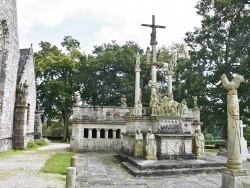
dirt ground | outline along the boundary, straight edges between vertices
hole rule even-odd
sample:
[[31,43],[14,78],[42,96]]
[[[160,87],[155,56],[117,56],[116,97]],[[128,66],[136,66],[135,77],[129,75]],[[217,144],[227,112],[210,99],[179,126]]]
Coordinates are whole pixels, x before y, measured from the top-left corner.
[[66,176],[64,175],[57,174],[43,173],[41,170],[45,163],[47,159],[54,154],[61,151],[69,151],[69,144],[55,143],[51,143],[47,146],[44,146],[35,151],[24,151],[20,153],[14,154],[7,158],[0,159],[0,188],[17,188],[15,187],[22,188],[64,188],[65,184]]

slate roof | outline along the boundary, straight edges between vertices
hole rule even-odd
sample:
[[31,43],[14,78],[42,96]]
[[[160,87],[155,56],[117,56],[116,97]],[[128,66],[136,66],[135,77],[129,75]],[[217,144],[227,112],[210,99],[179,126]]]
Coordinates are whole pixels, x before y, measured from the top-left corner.
[[21,77],[22,74],[27,61],[27,59],[30,53],[32,47],[30,48],[24,49],[20,49],[20,56],[18,66],[17,81],[17,85],[19,84]]

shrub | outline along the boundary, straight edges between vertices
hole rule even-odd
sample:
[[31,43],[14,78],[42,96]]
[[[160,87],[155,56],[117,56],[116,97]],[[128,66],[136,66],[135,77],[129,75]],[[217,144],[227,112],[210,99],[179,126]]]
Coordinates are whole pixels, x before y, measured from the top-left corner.
[[214,136],[210,133],[209,133],[205,135],[205,140],[214,140]]
[[43,138],[39,140],[36,142],[36,145],[40,146],[44,146],[48,145],[48,141],[45,139]]
[[27,144],[27,149],[36,149],[37,147],[36,143],[34,142],[36,141],[29,141]]

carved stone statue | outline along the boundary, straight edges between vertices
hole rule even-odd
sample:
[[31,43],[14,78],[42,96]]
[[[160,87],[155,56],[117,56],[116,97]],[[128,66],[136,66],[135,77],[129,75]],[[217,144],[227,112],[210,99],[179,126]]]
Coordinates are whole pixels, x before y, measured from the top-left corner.
[[179,110],[180,112],[180,116],[183,117],[187,117],[188,113],[188,107],[185,99],[183,99],[180,105],[180,110]]
[[202,134],[200,129],[196,129],[198,130],[195,130],[195,134],[194,147],[194,152],[195,156],[199,157],[197,158],[201,158],[205,157],[204,146],[205,146],[205,142],[204,135]]
[[158,95],[157,97],[156,93],[152,93],[150,101],[151,114],[154,115],[159,115],[159,104]]
[[143,157],[143,136],[141,132],[140,133],[140,129],[137,129],[137,130],[135,134],[135,140],[134,153],[134,157]]
[[153,134],[151,129],[149,129],[147,134],[146,137],[146,159],[149,160],[157,160],[156,153],[157,155],[157,149],[156,142],[154,134]]
[[142,116],[142,105],[141,100],[138,100],[137,104],[135,104],[133,111],[133,115],[138,116]]
[[121,107],[127,107],[126,100],[126,99],[125,95],[122,95],[121,100]]
[[16,89],[17,95],[16,93],[17,97],[17,104],[23,104],[27,102],[28,90],[29,85],[27,80],[26,79],[24,83],[19,83],[21,84],[17,86],[17,91]]
[[80,92],[78,91],[77,90],[74,94],[75,103],[76,105],[80,105],[81,97],[80,96]]
[[240,75],[236,75],[232,80],[230,83],[227,78],[227,77],[224,73],[221,77],[223,87],[227,90],[228,90],[227,101],[227,107],[228,125],[227,129],[228,139],[228,153],[227,168],[230,169],[242,169],[241,153],[240,138],[239,126],[240,122],[239,109],[239,103],[238,99],[237,90],[242,82],[245,82],[244,77]]

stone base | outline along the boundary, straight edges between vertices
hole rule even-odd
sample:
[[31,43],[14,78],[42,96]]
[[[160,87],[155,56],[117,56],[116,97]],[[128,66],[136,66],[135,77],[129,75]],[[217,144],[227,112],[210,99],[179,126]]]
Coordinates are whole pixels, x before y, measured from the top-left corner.
[[222,175],[222,188],[242,188],[244,187],[242,182],[242,178],[248,176],[248,170],[244,169],[239,170],[235,170],[231,169],[223,168]]
[[206,156],[195,156],[195,159],[201,160],[205,160],[206,158]]
[[158,160],[157,157],[151,156],[147,157],[144,157],[148,160]]
[[158,154],[157,156],[159,160],[177,160],[186,159],[184,160],[191,159],[195,159],[195,155],[193,154]]

